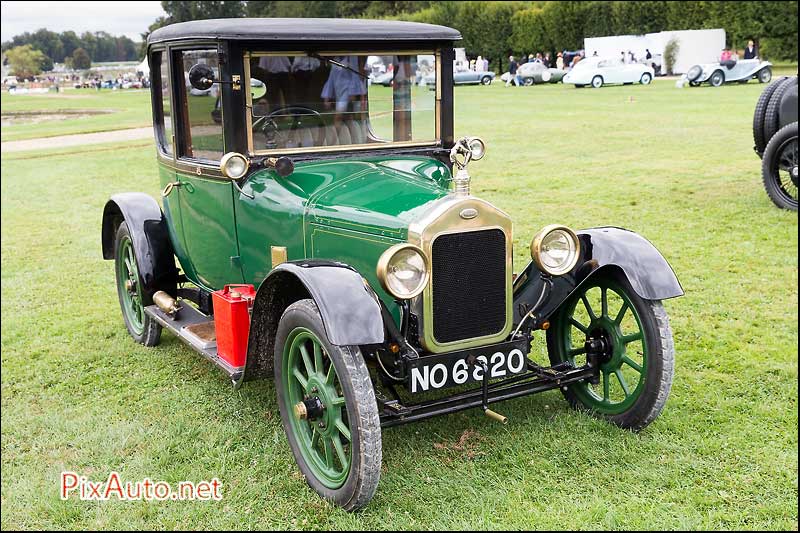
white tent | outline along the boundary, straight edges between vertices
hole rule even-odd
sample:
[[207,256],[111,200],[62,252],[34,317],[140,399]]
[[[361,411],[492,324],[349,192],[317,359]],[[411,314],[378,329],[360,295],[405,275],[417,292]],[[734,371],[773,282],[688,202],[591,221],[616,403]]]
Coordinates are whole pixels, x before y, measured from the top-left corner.
[[679,46],[674,68],[676,74],[685,73],[692,65],[700,63],[708,63],[717,61],[722,50],[725,46],[726,34],[724,29],[709,29],[705,30],[666,31],[642,35],[629,35],[587,38],[583,41],[587,57],[593,55],[596,51],[599,56],[617,58],[621,57],[621,51],[632,51],[638,59],[645,56],[645,49],[649,49],[653,55],[663,54],[664,49],[671,38],[675,38]]
[[147,57],[145,57],[140,64],[136,67],[136,71],[138,72],[142,72],[144,75],[149,77],[150,71],[149,65],[147,59]]

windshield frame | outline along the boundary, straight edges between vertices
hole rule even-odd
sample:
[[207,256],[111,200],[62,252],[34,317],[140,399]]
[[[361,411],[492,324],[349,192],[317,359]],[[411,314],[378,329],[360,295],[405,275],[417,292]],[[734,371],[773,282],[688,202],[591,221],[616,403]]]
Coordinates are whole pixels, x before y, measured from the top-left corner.
[[[395,148],[436,148],[442,146],[442,61],[441,48],[422,49],[418,48],[402,49],[359,48],[347,50],[321,50],[317,48],[306,50],[263,50],[251,49],[243,51],[243,60],[244,74],[242,82],[245,100],[245,117],[247,144],[247,152],[249,156],[267,156],[379,150]],[[302,56],[330,58],[345,55],[383,56],[400,55],[433,55],[435,59],[435,71],[436,81],[433,113],[435,125],[434,139],[423,141],[391,141],[329,146],[303,147],[298,148],[254,150],[253,123],[250,62],[254,58],[276,56]]]

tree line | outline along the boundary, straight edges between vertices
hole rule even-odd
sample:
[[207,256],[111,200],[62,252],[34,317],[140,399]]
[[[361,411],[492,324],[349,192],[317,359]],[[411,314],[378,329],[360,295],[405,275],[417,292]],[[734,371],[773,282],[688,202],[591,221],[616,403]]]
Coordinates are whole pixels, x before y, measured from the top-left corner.
[[638,35],[663,31],[720,28],[725,29],[729,46],[743,49],[748,39],[756,41],[762,55],[772,59],[797,61],[798,53],[797,1],[679,1],[587,1],[517,2],[443,2],[436,3],[404,18],[411,20],[453,26],[461,31],[467,55],[483,55],[492,58],[506,57],[509,53],[552,52],[582,49],[584,38],[617,35]]
[[771,59],[797,61],[798,54],[797,1],[659,1],[655,0],[615,1],[588,1],[303,1],[161,1],[167,15],[156,20],[148,31],[175,22],[211,18],[244,17],[327,17],[390,18],[446,25],[460,30],[463,37],[462,45],[470,56],[483,55],[498,61],[509,54],[581,49],[584,38],[628,34],[634,35],[670,30],[724,28],[731,47],[743,48],[749,38],[757,42],[762,55]]
[[102,31],[96,32],[85,32],[79,35],[73,31],[67,31],[59,33],[42,28],[32,33],[28,32],[15,36],[10,40],[2,43],[2,51],[6,53],[15,48],[28,46],[35,51],[42,53],[40,69],[46,71],[52,70],[54,63],[75,63],[75,68],[89,68],[85,64],[87,59],[91,62],[124,61],[132,61],[140,59],[140,45],[126,36],[115,36]]
[[176,22],[214,18],[253,17],[391,18],[446,25],[460,30],[463,37],[462,45],[470,56],[482,55],[492,59],[493,68],[504,68],[503,61],[510,53],[554,52],[583,48],[583,38],[627,34],[642,34],[667,30],[722,28],[726,30],[730,47],[743,48],[748,38],[756,41],[762,56],[775,60],[798,61],[798,10],[796,1],[668,1],[648,0],[626,1],[411,1],[241,1],[218,0],[214,1],[161,1],[166,16],[159,17],[142,35],[141,45],[124,36],[112,36],[105,32],[85,32],[79,36],[71,31],[57,33],[44,29],[16,36],[1,46],[4,52],[14,47],[28,45],[44,54],[42,70],[51,70],[53,62],[75,63],[75,54],[79,48],[80,63],[84,62],[83,52],[94,62],[136,60],[142,56],[147,35],[158,28]]

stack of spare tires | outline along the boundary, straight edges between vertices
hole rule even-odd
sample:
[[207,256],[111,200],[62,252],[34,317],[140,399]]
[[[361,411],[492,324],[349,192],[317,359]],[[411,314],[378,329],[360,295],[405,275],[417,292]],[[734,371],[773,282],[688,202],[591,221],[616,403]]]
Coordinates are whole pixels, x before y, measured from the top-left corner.
[[756,105],[753,120],[754,149],[762,160],[762,175],[764,186],[770,198],[778,207],[796,211],[798,205],[798,79],[798,77],[783,77],[768,85],[762,93]]

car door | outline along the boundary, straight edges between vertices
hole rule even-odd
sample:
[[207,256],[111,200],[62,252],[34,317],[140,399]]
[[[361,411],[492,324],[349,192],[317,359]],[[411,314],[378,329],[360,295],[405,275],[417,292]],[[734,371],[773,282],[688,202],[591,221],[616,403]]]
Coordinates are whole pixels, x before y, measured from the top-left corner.
[[163,211],[167,220],[167,225],[173,247],[180,263],[186,272],[190,273],[192,267],[188,261],[183,246],[183,233],[178,193],[172,194],[176,180],[175,164],[174,133],[171,90],[172,86],[167,49],[152,49],[149,61],[151,72],[151,99],[157,150],[157,159],[159,172],[160,188],[163,192],[162,197]]
[[203,63],[212,68],[219,76],[218,54],[215,47],[178,50],[173,52],[173,77],[176,87],[174,91],[177,123],[176,149],[178,155],[175,166],[176,180],[170,196],[177,195],[182,230],[181,243],[189,265],[184,265],[184,270],[191,281],[207,289],[216,290],[229,283],[242,283],[242,275],[236,233],[233,184],[219,171],[219,162],[224,153],[224,142],[222,121],[215,120],[221,84],[214,84],[210,91],[199,91],[191,87],[188,80],[188,71],[194,64]]
[[620,64],[613,60],[610,59],[599,61],[597,65],[597,73],[603,78],[603,82],[606,84],[620,83]]
[[724,69],[726,81],[736,81],[742,79],[746,75],[748,71],[752,69],[752,64],[748,62],[737,61],[733,68],[729,69]]
[[644,66],[640,63],[631,63],[625,66],[625,83],[635,83],[642,79],[642,75],[644,72]]

